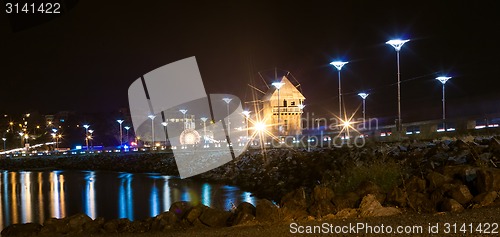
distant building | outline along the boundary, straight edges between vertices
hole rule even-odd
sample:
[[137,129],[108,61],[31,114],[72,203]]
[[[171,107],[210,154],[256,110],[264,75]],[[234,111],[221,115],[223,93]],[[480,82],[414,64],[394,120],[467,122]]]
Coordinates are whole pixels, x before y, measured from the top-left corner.
[[287,77],[283,76],[281,80],[282,85],[279,91],[275,86],[271,86],[265,95],[261,99],[263,104],[262,117],[266,122],[266,124],[270,125],[267,130],[276,136],[293,136],[302,134],[301,121],[301,117],[303,109],[303,105],[305,98],[295,85],[291,83]]

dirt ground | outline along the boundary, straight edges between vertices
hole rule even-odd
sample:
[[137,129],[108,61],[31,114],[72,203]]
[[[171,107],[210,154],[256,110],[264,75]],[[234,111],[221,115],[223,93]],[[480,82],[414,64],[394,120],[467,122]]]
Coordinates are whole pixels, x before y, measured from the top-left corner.
[[[316,220],[297,223],[297,227],[291,228],[289,223],[266,225],[241,226],[222,228],[192,228],[180,231],[164,232],[155,232],[139,234],[127,234],[123,233],[101,236],[123,236],[130,237],[134,236],[145,237],[174,236],[186,236],[191,237],[198,236],[202,237],[219,236],[263,236],[267,237],[276,236],[294,236],[298,235],[313,236],[326,236],[330,235],[355,236],[371,236],[375,235],[394,236],[499,236],[500,230],[500,204],[495,206],[469,210],[466,210],[460,213],[444,213],[428,214],[406,213],[401,215],[385,217],[356,219],[336,219],[320,221]],[[298,225],[304,226],[327,226],[326,230],[331,231],[329,223],[333,226],[333,234],[327,232],[306,234],[292,233],[292,231],[299,231]],[[335,227],[345,226],[344,230],[348,231],[350,223],[355,227],[358,225],[364,225],[366,229],[355,232],[347,233],[335,234]],[[405,228],[413,233],[395,233],[399,226]],[[388,234],[375,233],[382,230],[378,227],[384,225],[383,231],[386,232],[392,228],[393,233]],[[429,225],[433,226],[438,225],[437,233],[429,233]],[[371,234],[367,229],[372,226]],[[420,232],[418,226],[422,227]],[[435,226],[432,230],[436,230]]]

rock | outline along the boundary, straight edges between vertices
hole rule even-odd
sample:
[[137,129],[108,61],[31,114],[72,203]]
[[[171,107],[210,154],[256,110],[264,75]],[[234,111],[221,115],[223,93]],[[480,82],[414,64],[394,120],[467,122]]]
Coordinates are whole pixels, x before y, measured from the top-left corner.
[[[288,193],[282,198],[281,202],[281,206],[280,210],[285,220],[292,220],[301,219],[308,216],[307,209],[307,201],[304,188],[300,188]],[[326,195],[321,193],[316,195]],[[317,188],[313,189],[317,191]],[[330,188],[331,193],[333,193]]]
[[407,204],[408,195],[405,191],[398,187],[396,187],[391,191],[390,191],[387,197],[387,202],[395,204],[401,207],[405,207]]
[[376,196],[378,201],[382,204],[385,200],[386,196],[387,195],[383,194],[382,190],[378,185],[371,181],[362,181],[358,187],[357,186],[356,193],[357,193],[359,197],[363,197],[369,194],[372,194]]
[[83,232],[91,234],[100,232],[101,229],[105,221],[103,217],[99,217],[94,220],[89,222],[84,223],[82,227]]
[[349,192],[343,195],[339,195],[335,196],[332,202],[336,208],[337,211],[339,211],[346,208],[356,208],[358,205],[360,201],[360,197],[355,193],[353,192]]
[[164,212],[160,214],[153,218],[153,220],[151,224],[151,229],[160,231],[175,228],[179,222],[179,219],[178,219],[176,214],[172,212],[168,211],[169,212]]
[[360,213],[360,217],[368,217],[387,216],[401,214],[401,212],[399,209],[392,207],[383,207],[373,194],[367,194],[362,200],[359,209]]
[[250,214],[255,215],[256,209],[251,203],[245,202],[241,202],[237,207],[235,212],[237,213],[241,212]]
[[483,192],[496,191],[500,191],[500,169],[494,168],[482,168],[484,169],[479,169],[477,172],[476,187],[478,191],[478,192],[482,193]]
[[343,218],[341,219],[350,218],[356,218],[358,215],[358,210],[353,208],[345,208],[336,213],[334,217],[337,218]]
[[467,165],[457,165],[455,166],[445,166],[443,169],[443,175],[450,177],[453,179],[460,179],[465,182],[470,182],[474,180],[477,176],[476,171],[477,173],[478,168]]
[[260,222],[267,222],[274,223],[280,221],[280,213],[279,215],[278,207],[270,201],[266,199],[261,199],[257,201],[256,210],[256,219]]
[[431,213],[435,212],[435,207],[436,207],[432,201],[428,198],[428,196],[422,193],[408,192],[408,206],[418,212],[422,212]]
[[313,203],[309,208],[308,210],[310,215],[317,217],[320,217],[325,216],[329,214],[333,214],[334,213],[336,209],[334,204],[332,202],[328,201],[324,200],[326,201],[321,201]]
[[490,205],[495,201],[498,196],[498,193],[494,191],[489,191],[491,192],[485,192],[480,194],[473,198],[472,203],[474,203],[473,208],[476,208]]
[[88,216],[86,214],[80,213],[69,217],[67,217],[69,226],[70,227],[72,232],[77,232],[82,231],[83,225],[87,223],[92,221],[92,219]]
[[202,214],[208,207],[202,204],[199,204],[193,207],[186,213],[185,218],[189,223],[192,223],[202,215]]
[[126,232],[131,232],[131,222],[129,219],[125,218],[120,218],[122,219],[114,219],[107,221],[103,224],[103,228],[107,233]]
[[468,188],[466,185],[458,185],[458,186],[454,188],[449,191],[448,192],[452,199],[456,201],[462,205],[464,205],[466,204],[473,199],[473,197]]
[[454,179],[434,171],[430,171],[426,177],[429,183],[429,188],[432,190],[442,187],[444,184],[449,183]]
[[1,231],[1,236],[4,237],[14,236],[18,237],[31,236],[35,236],[41,230],[42,226],[42,225],[34,223],[29,223],[25,224],[13,224],[8,226]]
[[231,215],[231,213],[226,211],[221,210],[212,208],[206,208],[198,219],[204,224],[210,227],[224,227],[228,226],[228,220]]
[[190,203],[185,201],[177,201],[179,202],[174,202],[171,206],[169,210],[169,212],[171,212],[175,214],[180,221],[181,218],[182,220],[184,216],[192,207]]
[[404,187],[408,193],[412,192],[414,193],[425,192],[426,186],[426,181],[422,179],[415,176],[413,176],[407,180],[404,185]]
[[329,201],[334,197],[334,193],[333,190],[327,187],[316,185],[313,190],[312,194],[311,195],[312,202]]
[[234,218],[233,222],[232,220],[232,225],[242,225],[250,223],[254,221],[255,220],[255,216],[249,213],[243,212],[238,212]]
[[445,199],[442,203],[440,208],[442,211],[455,212],[460,212],[464,210],[463,206],[460,203],[453,199]]
[[71,230],[70,225],[69,227],[68,219],[64,219],[50,218],[46,220],[45,220],[43,224],[43,226],[40,232],[43,233],[55,233],[66,234],[70,232]]

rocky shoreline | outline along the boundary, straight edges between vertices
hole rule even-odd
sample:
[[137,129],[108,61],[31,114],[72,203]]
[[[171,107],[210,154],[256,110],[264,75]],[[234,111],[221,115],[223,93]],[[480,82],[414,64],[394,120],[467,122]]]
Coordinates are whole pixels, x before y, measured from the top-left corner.
[[[249,203],[242,203],[232,211],[219,210],[200,205],[193,206],[185,202],[174,203],[169,211],[145,220],[131,221],[124,219],[115,220],[91,219],[83,214],[59,219],[50,219],[41,224],[18,224],[9,226],[2,231],[2,236],[38,235],[43,236],[109,233],[137,233],[174,230],[196,227],[219,227],[264,224],[325,219],[359,218],[395,215],[406,212],[423,213],[456,212],[499,204],[500,180],[500,143],[498,137],[466,137],[459,139],[444,139],[436,141],[408,141],[392,144],[368,144],[364,148],[316,149],[310,152],[291,149],[275,149],[264,152],[248,151],[231,163],[192,178],[236,185],[257,195],[260,199],[255,207]],[[112,170],[136,172],[149,168],[156,172],[171,174],[173,159],[152,153],[149,157],[123,157],[123,165],[116,165],[117,156],[108,159],[116,161]],[[90,169],[107,167],[108,158],[97,157],[71,161],[57,159],[55,165],[38,161],[33,164],[23,163],[11,167],[44,167],[39,165],[48,165],[48,167]],[[83,168],[78,162],[86,163]]]

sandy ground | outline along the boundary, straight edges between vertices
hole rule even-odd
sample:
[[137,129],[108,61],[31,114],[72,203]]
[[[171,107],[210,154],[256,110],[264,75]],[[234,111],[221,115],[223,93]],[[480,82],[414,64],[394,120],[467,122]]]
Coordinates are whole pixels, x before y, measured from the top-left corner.
[[[320,221],[307,221],[296,224],[304,226],[328,225],[328,231],[331,223],[335,231],[335,226],[344,226],[365,224],[373,227],[372,233],[367,233],[367,230],[361,230],[356,233],[344,234],[337,234],[343,236],[347,235],[352,236],[371,236],[375,235],[396,236],[495,236],[499,236],[500,230],[500,204],[493,207],[487,207],[465,211],[460,213],[445,213],[427,214],[405,213],[401,215],[387,217],[354,219],[339,219]],[[267,237],[276,236],[294,236],[298,235],[315,236],[324,236],[333,235],[330,233],[316,233],[306,234],[290,233],[296,229],[290,227],[290,223],[281,223],[283,224],[244,226],[221,228],[192,228],[180,231],[164,232],[155,232],[139,234],[116,234],[98,235],[101,236],[124,236],[128,237],[137,236],[142,237],[177,236],[187,236],[191,237],[198,236],[202,237],[219,236],[263,236]],[[384,225],[386,231],[389,225],[395,233],[397,230],[398,226],[407,226],[414,233],[408,234],[403,233],[381,234],[375,234],[376,226],[381,226]],[[429,233],[429,225],[434,226],[438,224],[438,234]],[[413,231],[418,231],[418,226],[422,226],[421,233],[416,233]],[[481,230],[490,233],[480,233],[478,226],[481,225]],[[460,230],[465,223],[465,229]]]

